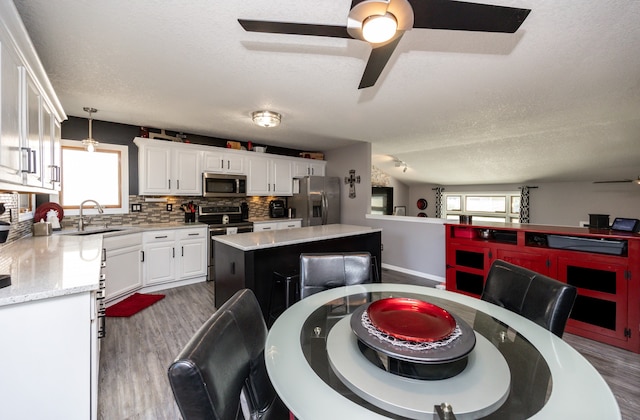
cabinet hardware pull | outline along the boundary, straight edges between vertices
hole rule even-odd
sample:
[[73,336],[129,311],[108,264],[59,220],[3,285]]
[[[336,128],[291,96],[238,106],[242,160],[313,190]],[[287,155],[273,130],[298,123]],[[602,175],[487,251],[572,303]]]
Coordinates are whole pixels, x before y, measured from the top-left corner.
[[179,184],[179,180],[176,181],[177,187],[175,188],[179,190],[180,189]]
[[184,246],[182,246],[181,249],[181,256],[184,257]]
[[166,235],[162,235],[164,236],[155,236],[155,239],[160,239],[169,237]]
[[144,251],[140,251],[141,255],[141,262],[144,262],[145,260],[145,255]]
[[198,236],[201,234],[197,233],[189,233],[188,236]]

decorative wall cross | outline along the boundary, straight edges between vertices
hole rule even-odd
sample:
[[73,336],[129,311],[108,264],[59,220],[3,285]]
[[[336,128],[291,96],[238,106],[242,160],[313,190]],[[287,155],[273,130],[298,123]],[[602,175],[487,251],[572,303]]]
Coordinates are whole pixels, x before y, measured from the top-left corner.
[[349,177],[345,177],[345,184],[349,184],[350,188],[349,189],[349,198],[355,198],[356,196],[355,185],[357,183],[359,184],[361,180],[361,177],[355,175],[356,170],[353,169],[349,170]]

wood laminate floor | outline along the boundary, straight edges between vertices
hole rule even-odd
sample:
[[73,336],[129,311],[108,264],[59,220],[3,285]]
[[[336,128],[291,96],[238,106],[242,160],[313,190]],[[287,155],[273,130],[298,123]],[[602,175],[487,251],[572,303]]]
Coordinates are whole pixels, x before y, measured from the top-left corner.
[[[108,420],[148,419],[153,420],[177,420],[181,418],[170,388],[166,374],[168,366],[193,334],[214,311],[214,284],[207,282],[156,292],[166,294],[165,299],[129,318],[107,318],[107,337],[102,340],[99,387],[99,419]],[[640,355],[570,334],[565,334],[563,338],[593,364],[610,386],[618,401],[624,420],[640,420]],[[382,280],[386,282],[418,284],[432,287],[436,282],[394,271],[383,269]]]

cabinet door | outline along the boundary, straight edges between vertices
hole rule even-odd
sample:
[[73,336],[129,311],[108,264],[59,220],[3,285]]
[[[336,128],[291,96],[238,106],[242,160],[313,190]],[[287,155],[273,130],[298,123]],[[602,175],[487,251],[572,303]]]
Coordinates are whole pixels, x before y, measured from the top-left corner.
[[326,163],[324,162],[310,162],[309,165],[309,169],[310,175],[315,176],[325,176],[325,171]]
[[543,254],[526,253],[519,250],[515,251],[506,250],[498,248],[496,252],[497,258],[516,265],[529,269],[541,274],[554,277],[555,271],[555,267],[547,256]]
[[478,297],[482,294],[485,279],[491,264],[490,253],[490,248],[486,247],[478,247],[472,246],[466,247],[462,245],[451,244],[447,246],[446,255],[446,286],[447,290],[455,291],[472,296]]
[[271,191],[276,195],[292,195],[292,164],[290,160],[280,159],[273,159],[270,166],[271,169],[270,174],[270,181],[272,185]]
[[172,191],[178,195],[201,195],[202,191],[202,178],[200,160],[200,152],[188,150],[174,150],[175,165],[175,169],[171,187]]
[[292,173],[293,177],[303,177],[309,175],[310,175],[310,171],[309,164],[306,162],[296,161],[294,162],[293,163],[293,169]]
[[23,155],[24,162],[22,171],[26,173],[26,185],[41,187],[43,184],[41,174],[41,102],[41,97],[34,82],[26,75],[26,121],[25,132],[26,136],[24,144]]
[[53,160],[53,145],[52,114],[47,105],[43,100],[41,106],[42,126],[42,169],[43,188],[54,189],[55,170]]
[[139,178],[139,194],[170,194],[170,167],[171,157],[169,148],[146,146],[140,149],[139,161],[140,165]]
[[247,195],[268,195],[272,193],[270,189],[269,170],[270,161],[268,159],[260,157],[252,157],[248,159],[247,166]]
[[61,186],[61,124],[54,118],[52,122],[53,132],[53,137],[52,139],[53,143],[52,162],[53,180],[52,178],[53,185],[53,189],[60,192]]
[[113,299],[135,290],[139,289],[142,285],[142,262],[141,258],[142,244],[110,250],[107,247],[106,254],[105,279],[106,301]]
[[226,172],[233,174],[246,174],[245,165],[245,161],[244,157],[235,155],[225,155],[226,165]]
[[21,71],[25,70],[17,62],[3,42],[0,46],[0,70],[1,74],[0,83],[0,119],[0,181],[18,184],[22,184],[23,179],[21,163],[21,155],[20,122],[21,118],[20,113]]
[[558,257],[558,280],[565,282],[578,288],[578,293],[567,326],[586,329],[590,331],[594,331],[602,335],[626,341],[625,328],[628,328],[627,308],[628,284],[626,266],[596,261],[587,258],[582,259],[567,257]]
[[203,172],[217,172],[221,173],[224,172],[225,165],[224,154],[219,152],[206,151],[203,155]]
[[188,240],[184,240],[180,241],[179,246],[180,258],[179,279],[183,279],[197,277],[206,275],[207,265],[207,252],[206,235],[203,235],[202,239]]
[[149,285],[171,281],[175,279],[175,241],[161,242],[144,245],[144,284]]

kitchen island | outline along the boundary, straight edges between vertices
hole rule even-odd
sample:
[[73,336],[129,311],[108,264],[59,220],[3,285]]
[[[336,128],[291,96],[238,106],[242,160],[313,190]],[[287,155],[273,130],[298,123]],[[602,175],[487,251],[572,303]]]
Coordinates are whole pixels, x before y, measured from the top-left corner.
[[215,306],[219,307],[237,291],[245,287],[253,290],[260,304],[264,317],[268,321],[268,308],[274,284],[273,277],[275,272],[286,274],[297,273],[299,269],[299,257],[301,253],[318,252],[369,252],[374,262],[376,272],[380,274],[381,264],[381,234],[382,230],[363,226],[334,224],[291,229],[215,236]]

